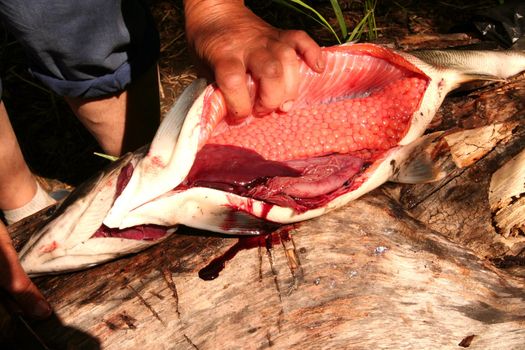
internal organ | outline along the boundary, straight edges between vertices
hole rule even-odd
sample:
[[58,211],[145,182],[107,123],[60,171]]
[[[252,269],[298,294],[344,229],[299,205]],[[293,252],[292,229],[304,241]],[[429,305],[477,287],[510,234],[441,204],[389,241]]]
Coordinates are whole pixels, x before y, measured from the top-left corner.
[[210,139],[207,144],[234,145],[255,151],[268,160],[281,161],[306,158],[336,153],[342,154],[366,150],[388,149],[396,145],[406,132],[413,114],[417,109],[427,85],[426,79],[407,72],[405,76],[401,77],[369,91],[359,92],[360,98],[336,97],[314,105],[307,105],[287,113],[275,113],[259,118],[255,118],[241,127],[231,127]]
[[362,159],[352,154],[335,154],[301,160],[275,161],[265,159],[255,151],[235,146],[207,144],[198,153],[192,168],[186,179],[176,190],[184,190],[189,187],[200,186],[218,189],[292,208],[299,212],[325,204],[341,191],[348,187],[352,179],[360,170],[364,164]]

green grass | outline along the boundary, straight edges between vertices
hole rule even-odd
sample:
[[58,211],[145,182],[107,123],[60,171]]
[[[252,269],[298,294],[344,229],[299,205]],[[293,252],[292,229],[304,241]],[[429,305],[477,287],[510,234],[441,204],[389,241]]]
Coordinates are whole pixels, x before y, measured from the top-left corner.
[[331,32],[339,44],[352,41],[360,41],[365,33],[368,40],[372,40],[377,38],[377,28],[375,18],[375,8],[378,0],[366,0],[362,1],[362,16],[359,22],[354,25],[352,30],[349,32],[349,25],[346,20],[338,0],[330,0],[333,12],[337,22],[338,30],[332,26],[328,20],[316,9],[305,1],[297,0],[273,0],[277,3],[290,8],[310,18],[324,27]]
[[119,159],[119,157],[106,154],[99,152],[93,152],[93,154],[102,158],[109,160],[113,162]]

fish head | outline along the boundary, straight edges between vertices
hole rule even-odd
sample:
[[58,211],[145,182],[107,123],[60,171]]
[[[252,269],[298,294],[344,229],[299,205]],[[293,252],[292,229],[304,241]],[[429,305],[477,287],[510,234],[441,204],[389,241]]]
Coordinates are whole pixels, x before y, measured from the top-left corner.
[[101,224],[119,194],[129,179],[133,165],[143,155],[145,150],[140,150],[133,154],[129,153],[122,157],[98,174],[77,187],[59,206],[44,226],[30,238],[19,253],[19,257],[24,270],[33,277],[40,274],[76,270],[102,263],[120,256],[141,250],[150,245],[159,242],[173,232],[174,228],[158,227],[151,225],[140,225],[130,229],[120,230],[116,233]]

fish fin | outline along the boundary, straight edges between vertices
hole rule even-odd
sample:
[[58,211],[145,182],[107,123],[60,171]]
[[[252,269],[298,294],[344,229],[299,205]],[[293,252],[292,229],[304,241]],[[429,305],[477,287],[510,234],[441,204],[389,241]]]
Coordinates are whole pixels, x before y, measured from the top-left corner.
[[131,178],[122,193],[116,200],[104,221],[108,227],[119,227],[124,217],[128,212],[149,200],[178,185],[177,179],[172,176],[173,169],[176,165],[173,159],[181,130],[189,112],[194,103],[206,88],[206,81],[202,79],[196,79],[184,90],[173,106],[164,118],[149,148],[147,155],[140,160],[135,168]]
[[155,136],[150,146],[150,152],[163,159],[169,158],[177,141],[185,119],[193,103],[206,87],[206,81],[203,79],[195,79],[182,93],[165,116],[155,135]]
[[222,212],[204,216],[199,218],[199,222],[195,223],[187,223],[181,222],[181,224],[202,229],[234,235],[256,235],[270,233],[276,230],[280,225],[257,217],[242,211],[234,210],[229,208]]
[[403,162],[400,166],[395,168],[393,175],[390,177],[389,181],[401,183],[413,184],[433,182],[438,181],[444,178],[446,174],[431,157],[427,152],[419,152],[414,154],[415,156],[410,158]]

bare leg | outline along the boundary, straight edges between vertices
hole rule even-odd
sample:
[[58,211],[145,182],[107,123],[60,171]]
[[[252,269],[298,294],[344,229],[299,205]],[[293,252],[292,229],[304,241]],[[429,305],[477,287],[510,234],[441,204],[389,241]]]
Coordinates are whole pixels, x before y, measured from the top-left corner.
[[37,187],[35,178],[32,175],[25,161],[8,117],[4,104],[0,100],[0,209],[4,210],[17,208],[22,206],[29,202],[35,195]]
[[[37,184],[24,159],[7,114],[4,104],[0,100],[0,209],[10,210],[23,207],[35,197],[37,190]],[[8,232],[2,221],[0,221],[0,288],[6,291],[14,298],[25,314],[40,319],[50,315],[51,309],[41,293],[26,275],[18,260],[17,254],[13,246]]]
[[128,87],[126,91],[113,96],[95,99],[66,98],[66,100],[79,119],[92,134],[106,153],[112,155],[119,155],[124,152],[133,151],[151,141],[160,123],[160,107],[157,69],[155,65]]
[[[68,103],[81,121],[95,137],[106,153],[113,155],[119,155],[123,152],[132,151],[151,141],[158,127],[160,119],[160,108],[157,69],[155,65],[127,88],[127,90],[117,95],[104,98],[87,100],[78,98],[67,98]],[[36,180],[29,169],[24,159],[7,114],[4,104],[0,100],[0,210],[3,210],[8,222],[14,222],[43,208],[54,202],[37,184]]]

